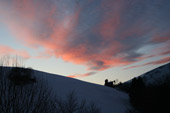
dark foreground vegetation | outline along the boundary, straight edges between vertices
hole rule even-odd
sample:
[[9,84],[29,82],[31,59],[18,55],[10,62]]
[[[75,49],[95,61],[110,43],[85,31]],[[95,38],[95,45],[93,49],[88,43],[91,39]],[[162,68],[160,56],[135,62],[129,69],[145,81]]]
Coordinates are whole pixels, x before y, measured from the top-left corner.
[[85,100],[80,101],[76,96],[74,92],[70,93],[65,100],[57,97],[51,92],[52,90],[48,88],[47,83],[45,80],[36,77],[33,70],[29,68],[24,68],[14,67],[12,68],[0,66],[0,113],[100,113],[100,109],[95,106],[95,104],[86,104]]
[[105,85],[125,92],[129,94],[131,104],[134,108],[127,111],[127,113],[170,113],[169,105],[170,101],[170,74],[165,77],[168,77],[164,79],[164,81],[159,82],[154,84],[154,85],[145,84],[145,81],[140,77],[132,79],[132,82],[123,84],[119,82],[116,85],[115,83],[111,81],[112,82],[105,81]]
[[[166,73],[170,71],[170,63],[167,64],[151,71],[145,74],[145,76],[141,77],[137,77],[127,82],[123,83],[122,83],[117,80],[109,81],[106,78],[105,82],[105,86],[108,86],[125,92],[128,93],[128,94],[130,98],[130,102],[133,107],[133,108],[128,110],[127,113],[170,113],[169,102],[170,104],[170,73]],[[163,72],[166,71],[165,73]]]
[[155,85],[145,85],[142,79],[142,78],[138,77],[140,78],[134,78],[132,81],[131,87],[129,89],[129,95],[131,103],[138,112],[139,110],[139,113],[170,113],[169,105],[170,99],[170,80],[167,76],[166,82],[165,80],[164,83],[159,83]]

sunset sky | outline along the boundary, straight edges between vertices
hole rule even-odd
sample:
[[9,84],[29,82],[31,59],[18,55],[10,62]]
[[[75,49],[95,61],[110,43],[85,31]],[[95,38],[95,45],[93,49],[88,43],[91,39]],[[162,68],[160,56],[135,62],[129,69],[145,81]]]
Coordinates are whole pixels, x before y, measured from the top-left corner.
[[105,79],[113,80],[118,79],[123,82],[148,71],[163,64],[170,62],[170,0],[0,0],[0,56],[9,55],[17,55],[23,57],[26,66],[43,71],[57,74],[99,84],[103,84]]

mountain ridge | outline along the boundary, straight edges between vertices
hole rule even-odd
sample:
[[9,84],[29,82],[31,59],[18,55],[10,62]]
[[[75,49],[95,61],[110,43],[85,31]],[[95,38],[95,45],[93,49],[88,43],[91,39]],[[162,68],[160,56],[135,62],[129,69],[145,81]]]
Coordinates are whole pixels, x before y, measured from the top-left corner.
[[[168,77],[170,77],[170,62],[168,63],[167,63],[163,65],[149,71],[134,78],[137,78],[141,77],[146,85],[153,85],[157,83],[158,82],[164,82],[164,78],[165,79]],[[124,84],[128,84],[132,82],[133,79],[131,79],[125,82],[124,83]]]

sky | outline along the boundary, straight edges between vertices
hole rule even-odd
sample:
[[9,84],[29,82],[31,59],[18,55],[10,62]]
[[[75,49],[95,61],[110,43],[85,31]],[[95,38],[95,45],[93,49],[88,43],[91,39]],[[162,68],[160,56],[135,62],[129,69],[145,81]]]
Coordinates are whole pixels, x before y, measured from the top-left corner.
[[166,63],[170,62],[170,0],[0,0],[0,57],[15,55],[22,57],[26,66],[39,70],[78,79],[98,84],[104,84],[105,79],[113,80],[118,79],[123,82],[146,72]]

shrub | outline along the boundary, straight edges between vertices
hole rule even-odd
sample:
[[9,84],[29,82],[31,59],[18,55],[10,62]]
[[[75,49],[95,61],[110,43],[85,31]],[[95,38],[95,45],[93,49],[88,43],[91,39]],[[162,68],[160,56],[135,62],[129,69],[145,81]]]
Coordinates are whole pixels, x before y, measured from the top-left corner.
[[92,103],[88,105],[87,105],[85,100],[80,100],[82,101],[78,100],[78,99],[75,94],[74,92],[70,92],[72,93],[68,94],[66,100],[61,99],[61,98],[56,101],[56,105],[55,103],[57,110],[58,108],[59,113],[101,113],[101,110],[93,103]]
[[9,80],[10,80],[16,85],[20,85],[32,83],[36,82],[36,78],[34,76],[34,71],[32,69],[28,68],[25,68],[13,67],[8,76]]
[[3,113],[42,113],[50,113],[52,112],[54,107],[52,103],[53,103],[52,97],[53,97],[49,90],[47,90],[48,88],[43,84],[46,83],[42,81],[35,84],[30,83],[29,85],[22,84],[18,85],[14,84],[12,80],[7,79],[7,75],[11,73],[9,69],[10,68],[1,68],[0,71],[0,76],[1,74],[0,81],[0,112]]
[[170,96],[169,98],[170,92],[170,88],[169,81],[170,83],[169,79],[166,79],[166,81],[163,81],[165,82],[160,84],[158,83],[157,85],[153,85],[145,86],[141,85],[140,79],[133,79],[132,82],[131,88],[129,94],[131,103],[134,107],[137,110],[141,113],[169,113],[170,111],[168,104],[170,101]]

